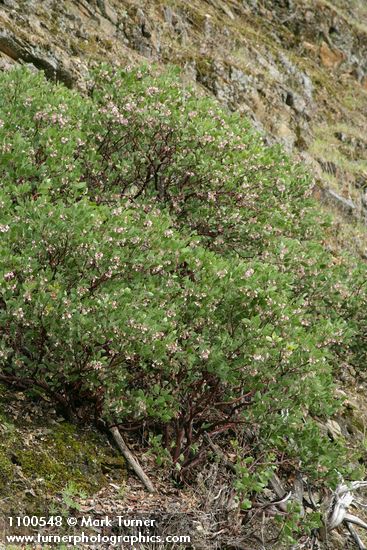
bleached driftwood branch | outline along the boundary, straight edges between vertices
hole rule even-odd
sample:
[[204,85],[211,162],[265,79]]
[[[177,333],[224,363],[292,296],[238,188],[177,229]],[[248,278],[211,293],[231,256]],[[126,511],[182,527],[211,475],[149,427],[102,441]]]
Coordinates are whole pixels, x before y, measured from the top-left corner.
[[367,550],[367,547],[366,547],[353,526],[354,525],[363,529],[367,530],[367,523],[358,517],[352,514],[348,511],[352,503],[360,504],[355,499],[354,492],[360,489],[367,487],[367,481],[357,481],[347,484],[341,483],[336,489],[331,500],[327,513],[325,523],[326,531],[331,531],[344,523],[359,550]]
[[[322,540],[326,540],[329,533],[338,527],[343,526],[347,528],[358,550],[367,550],[367,546],[362,541],[354,526],[367,530],[367,523],[357,516],[349,512],[350,506],[361,507],[367,507],[367,506],[355,499],[355,492],[359,490],[367,487],[367,481],[355,481],[348,484],[343,482],[338,485],[331,498],[325,514],[324,527],[320,530],[319,535]],[[286,502],[292,497],[301,503],[304,497],[300,479],[297,479],[298,483],[294,485],[294,490],[286,495],[284,499],[280,498],[285,495],[280,479],[274,474],[269,484],[280,499],[277,503],[271,503],[281,510],[286,512],[287,506]],[[310,490],[309,491],[309,496],[312,507],[316,509],[318,507]],[[304,511],[303,505],[300,512]]]
[[[367,487],[367,481],[356,481],[351,483],[348,485],[343,483],[338,486],[335,491],[329,507],[326,522],[327,529],[330,531],[336,528],[344,521],[355,522],[350,519],[356,517],[348,514],[348,510],[354,499],[353,492],[362,488]],[[364,525],[359,524],[359,526],[367,529],[367,524],[360,520]]]

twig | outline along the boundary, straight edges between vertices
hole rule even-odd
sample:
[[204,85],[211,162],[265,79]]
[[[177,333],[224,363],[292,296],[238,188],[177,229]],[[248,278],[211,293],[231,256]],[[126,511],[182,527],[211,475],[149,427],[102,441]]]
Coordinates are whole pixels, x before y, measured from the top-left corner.
[[129,449],[121,435],[117,427],[111,427],[110,431],[118,447],[125,458],[129,465],[140,479],[144,485],[148,492],[152,493],[156,491],[155,490],[152,483],[141,467],[138,462]]
[[312,494],[310,486],[308,482],[307,483],[307,487],[308,495],[310,503],[311,506],[313,510],[317,510],[318,507],[315,501],[313,494]]

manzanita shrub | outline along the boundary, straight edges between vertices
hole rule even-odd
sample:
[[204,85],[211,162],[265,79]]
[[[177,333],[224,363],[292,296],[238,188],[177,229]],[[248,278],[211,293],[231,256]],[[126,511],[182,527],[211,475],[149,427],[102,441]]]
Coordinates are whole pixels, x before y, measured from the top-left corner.
[[161,74],[153,68],[114,70],[102,66],[92,77],[86,97],[22,69],[0,76],[0,234],[0,380],[56,401],[69,416],[85,420],[99,419],[131,429],[145,427],[175,465],[184,471],[205,457],[205,434],[245,434],[240,447],[233,441],[233,448],[238,454],[238,489],[245,496],[262,489],[280,460],[314,479],[334,484],[340,471],[349,471],[344,447],[321,435],[314,420],[327,417],[337,409],[332,377],[341,345],[347,345],[353,332],[346,320],[346,303],[353,292],[348,264],[325,250],[321,240],[324,222],[311,197],[311,182],[300,167],[291,163],[280,147],[267,147],[242,117],[223,111],[213,99],[201,98],[182,84],[175,70]]

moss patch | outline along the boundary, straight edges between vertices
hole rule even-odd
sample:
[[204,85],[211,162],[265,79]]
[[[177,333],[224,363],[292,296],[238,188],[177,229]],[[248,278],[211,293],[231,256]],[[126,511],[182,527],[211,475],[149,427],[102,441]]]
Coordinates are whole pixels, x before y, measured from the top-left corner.
[[[30,407],[28,402],[19,403],[10,410],[5,410],[9,394],[0,393],[0,498],[4,500],[9,511],[14,510],[18,512],[22,509],[42,509],[51,502],[71,484],[87,495],[91,495],[113,480],[118,483],[126,478],[125,460],[108,443],[104,437],[93,429],[81,429],[50,414],[46,415],[45,410],[39,409],[39,415],[33,417],[26,411],[19,415],[19,409]],[[31,405],[33,413],[42,405]]]

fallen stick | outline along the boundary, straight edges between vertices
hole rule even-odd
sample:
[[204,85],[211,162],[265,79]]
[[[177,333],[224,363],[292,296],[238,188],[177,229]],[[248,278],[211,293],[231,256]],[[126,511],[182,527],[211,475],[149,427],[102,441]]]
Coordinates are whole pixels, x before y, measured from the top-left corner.
[[367,523],[362,520],[356,516],[352,515],[353,514],[346,513],[344,517],[344,521],[350,523],[354,524],[358,526],[367,530]]
[[300,517],[304,518],[305,514],[305,510],[303,504],[304,492],[303,485],[303,481],[300,475],[297,475],[293,485],[294,491],[295,500],[298,501]]
[[141,481],[149,493],[155,492],[155,490],[152,483],[139,464],[136,458],[132,454],[120,433],[117,427],[110,428],[110,432],[114,439],[119,449],[129,465],[133,470]]
[[361,539],[358,534],[352,526],[348,521],[345,521],[346,526],[352,538],[356,544],[359,550],[367,550],[367,547],[366,547]]
[[204,438],[212,450],[222,461],[226,467],[234,473],[238,472],[237,471],[235,465],[228,460],[223,452],[218,445],[215,444],[208,433],[206,433],[205,435],[204,433]]
[[279,500],[278,504],[277,504],[280,510],[284,512],[287,512],[287,505],[286,503],[289,499],[292,494],[291,492],[287,494],[282,485],[280,480],[278,476],[274,473],[272,477],[269,481],[269,484],[271,488],[275,493],[280,500]]

